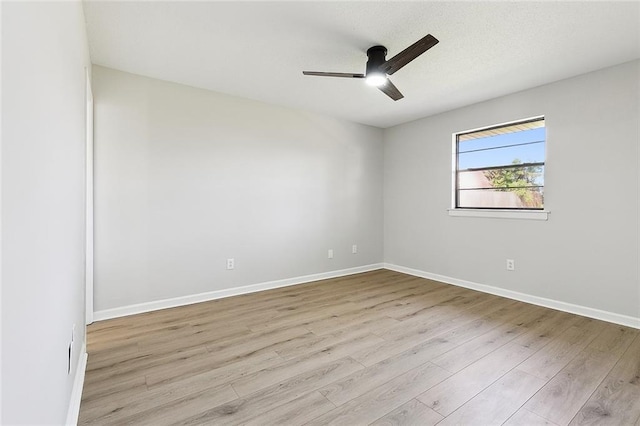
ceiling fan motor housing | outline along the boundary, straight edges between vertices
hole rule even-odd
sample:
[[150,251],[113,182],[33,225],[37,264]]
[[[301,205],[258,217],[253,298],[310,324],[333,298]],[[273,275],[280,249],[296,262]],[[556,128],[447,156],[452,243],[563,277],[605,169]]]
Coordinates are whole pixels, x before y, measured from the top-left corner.
[[378,69],[386,60],[387,49],[383,46],[373,46],[367,50],[368,60],[366,64],[366,75],[369,75],[371,73],[376,74],[380,74],[384,75],[386,74]]

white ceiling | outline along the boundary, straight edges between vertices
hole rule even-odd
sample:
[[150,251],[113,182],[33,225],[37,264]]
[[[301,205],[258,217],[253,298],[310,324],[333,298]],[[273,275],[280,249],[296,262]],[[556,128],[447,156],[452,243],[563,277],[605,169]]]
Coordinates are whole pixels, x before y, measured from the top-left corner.
[[[382,128],[631,60],[640,57],[640,2],[425,2],[386,1],[382,2],[267,2],[192,2],[184,1],[166,2],[84,1],[92,63],[125,71],[279,105],[313,111]],[[395,102],[362,80],[303,76],[302,70],[364,73],[367,48],[379,44],[386,46],[390,58],[428,33],[433,34],[441,42],[390,78],[406,97]]]

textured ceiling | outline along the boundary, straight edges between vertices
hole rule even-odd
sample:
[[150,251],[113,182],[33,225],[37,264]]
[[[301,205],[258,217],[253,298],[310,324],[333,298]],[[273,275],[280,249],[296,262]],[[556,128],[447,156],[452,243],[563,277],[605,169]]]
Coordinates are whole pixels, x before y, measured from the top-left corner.
[[[386,127],[631,60],[640,57],[640,2],[358,2],[216,2],[145,2],[88,0],[84,4],[92,63],[125,71],[279,105],[313,111],[373,126]],[[406,97],[395,102],[362,80],[303,76],[302,70],[364,73],[367,48],[379,44],[387,46],[388,59],[428,33],[433,34],[441,42],[390,78]]]

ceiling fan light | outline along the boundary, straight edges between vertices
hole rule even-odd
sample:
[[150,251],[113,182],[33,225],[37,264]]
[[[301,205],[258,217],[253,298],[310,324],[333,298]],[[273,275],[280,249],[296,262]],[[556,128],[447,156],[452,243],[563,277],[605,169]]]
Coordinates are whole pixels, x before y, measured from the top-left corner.
[[379,87],[385,84],[387,80],[387,78],[385,74],[379,73],[371,73],[367,75],[365,80],[367,84],[372,86]]

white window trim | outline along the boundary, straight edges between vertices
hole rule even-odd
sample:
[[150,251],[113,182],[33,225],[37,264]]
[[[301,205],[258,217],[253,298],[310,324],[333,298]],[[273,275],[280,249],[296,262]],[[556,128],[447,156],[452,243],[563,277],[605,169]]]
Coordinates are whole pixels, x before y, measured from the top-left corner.
[[515,219],[536,220],[547,221],[550,213],[548,210],[511,210],[489,209],[474,209],[452,208],[447,210],[450,217],[475,217],[484,218],[507,219]]
[[531,117],[467,130],[457,132],[452,134],[452,156],[451,179],[451,207],[448,211],[448,215],[454,217],[472,217],[502,219],[513,219],[536,220],[547,221],[550,211],[546,210],[532,210],[478,209],[456,208],[456,189],[455,185],[456,179],[457,153],[457,135],[461,133],[473,132],[499,126],[505,126],[524,121],[540,119],[545,119],[545,115],[539,115]]

